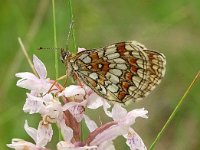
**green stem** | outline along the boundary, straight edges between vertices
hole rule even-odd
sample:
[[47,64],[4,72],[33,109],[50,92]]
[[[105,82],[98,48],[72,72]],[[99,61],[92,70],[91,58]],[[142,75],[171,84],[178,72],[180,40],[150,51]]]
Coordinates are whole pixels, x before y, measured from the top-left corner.
[[[57,38],[56,34],[57,36],[56,31],[56,24],[55,9],[55,4],[54,0],[52,0],[52,7],[53,13],[52,11],[53,15],[53,24],[54,38],[54,47],[57,48]],[[55,70],[56,78],[58,78],[58,54],[56,50],[55,53],[55,59],[54,57],[55,61]]]
[[72,32],[73,44],[73,48],[76,52],[77,50],[77,48],[75,35],[74,22],[74,18],[73,11],[72,4],[71,0],[69,0],[70,14],[70,16],[72,24]]
[[195,83],[198,79],[200,76],[200,71],[199,71],[189,86],[182,97],[177,105],[173,111],[165,124],[161,130],[158,134],[157,136],[151,145],[149,149],[149,150],[153,150],[156,144],[161,137],[164,132],[168,126],[174,118],[177,112],[181,106],[186,97],[189,93],[190,92],[192,87],[193,87]]
[[[52,10],[53,20],[53,25],[54,39],[54,47],[57,48],[57,37],[56,28],[56,24],[55,9],[55,4],[54,0],[52,0],[52,8],[53,12]],[[58,54],[56,49],[54,54],[55,58],[54,56],[55,64],[55,68],[56,80],[58,77]],[[59,133],[57,134],[59,134],[58,137],[60,142],[63,138],[62,137],[62,136],[60,128],[58,126]]]

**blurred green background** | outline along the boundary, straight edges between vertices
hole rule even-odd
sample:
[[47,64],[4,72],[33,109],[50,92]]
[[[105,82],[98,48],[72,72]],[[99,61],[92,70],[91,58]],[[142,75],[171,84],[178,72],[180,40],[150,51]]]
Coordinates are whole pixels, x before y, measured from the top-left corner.
[[[161,84],[154,92],[143,101],[130,104],[127,108],[129,109],[145,107],[149,112],[149,119],[138,119],[133,127],[142,138],[147,147],[151,144],[155,137],[162,127],[177,104],[186,89],[200,68],[200,0],[167,0],[169,1],[148,0],[74,0],[73,5],[77,45],[89,49],[101,47],[119,41],[136,40],[144,44],[149,48],[156,50],[165,54],[167,59],[167,68],[166,75]],[[25,114],[22,110],[26,95],[26,90],[16,87],[16,80],[15,73],[27,71],[31,70],[20,48],[17,38],[21,37],[28,51],[29,55],[36,54],[45,64],[47,68],[49,77],[55,79],[54,58],[54,52],[50,51],[36,51],[40,47],[54,47],[53,39],[52,4],[50,0],[21,0],[15,1],[7,0],[5,1],[1,0],[0,11],[0,77],[0,150],[8,149],[5,144],[10,143],[12,138],[21,138],[32,142],[23,129],[24,120],[28,119],[30,126],[36,127],[39,120],[39,116]],[[192,90],[173,121],[167,129],[164,135],[156,146],[155,150],[195,150],[200,149],[200,86],[199,81]],[[66,41],[69,28],[69,8],[67,0],[57,0],[55,4],[56,6],[56,20],[58,47],[66,47]],[[118,138],[115,142],[116,150],[128,149],[123,138]],[[99,115],[94,116],[94,111],[89,111],[88,115],[99,120],[99,116],[103,121],[107,121],[102,110],[98,110]],[[59,75],[62,76],[65,72],[65,66],[59,61]],[[50,148],[55,149],[55,144],[58,138],[57,132],[53,139],[54,144],[49,144]]]

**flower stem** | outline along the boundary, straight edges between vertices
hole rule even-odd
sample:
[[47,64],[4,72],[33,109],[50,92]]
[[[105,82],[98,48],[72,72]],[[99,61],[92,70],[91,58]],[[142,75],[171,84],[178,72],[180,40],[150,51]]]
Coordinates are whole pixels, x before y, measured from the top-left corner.
[[174,118],[177,112],[180,108],[180,107],[185,99],[187,95],[188,95],[191,90],[191,89],[197,81],[199,79],[200,75],[200,70],[196,75],[191,83],[187,89],[182,97],[179,101],[177,105],[173,111],[165,124],[161,130],[158,134],[157,136],[151,145],[149,149],[149,150],[153,150],[156,144],[161,137],[164,132],[167,128],[168,126]]
[[[55,4],[54,0],[52,0],[52,8],[53,12],[52,10],[53,18],[53,24],[54,38],[54,47],[57,48],[57,43],[56,28],[56,24],[55,9]],[[56,50],[55,53],[55,59],[54,57],[55,63],[55,70],[56,78],[58,78],[58,55]]]

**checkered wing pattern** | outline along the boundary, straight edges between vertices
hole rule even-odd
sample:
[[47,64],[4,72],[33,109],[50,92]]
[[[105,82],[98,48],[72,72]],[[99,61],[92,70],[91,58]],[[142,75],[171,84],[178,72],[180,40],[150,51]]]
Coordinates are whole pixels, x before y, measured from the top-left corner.
[[132,101],[136,101],[141,99],[148,95],[160,82],[165,73],[165,66],[166,62],[165,57],[163,54],[153,51],[148,50],[145,46],[135,41],[127,41],[118,43],[102,48],[90,50],[86,50],[79,53],[72,57],[71,62],[72,72],[76,74],[81,81],[92,89],[99,95],[108,100],[117,102],[124,103],[130,100]]

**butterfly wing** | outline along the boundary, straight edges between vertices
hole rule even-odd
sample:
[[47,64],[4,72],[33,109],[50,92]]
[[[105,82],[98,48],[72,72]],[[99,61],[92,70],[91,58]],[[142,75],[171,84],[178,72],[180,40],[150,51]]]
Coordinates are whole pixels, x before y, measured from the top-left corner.
[[143,45],[135,41],[129,41],[125,42],[122,42],[110,45],[106,47],[98,49],[90,50],[83,51],[77,54],[73,59],[72,66],[73,70],[84,84],[88,85],[92,89],[99,95],[106,99],[119,102],[124,103],[130,100],[135,101],[141,99],[146,96],[160,83],[161,79],[164,75],[165,71],[165,58],[162,54],[152,51],[147,50]]

